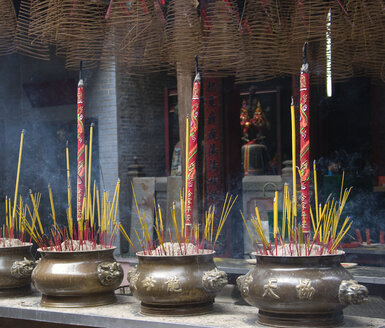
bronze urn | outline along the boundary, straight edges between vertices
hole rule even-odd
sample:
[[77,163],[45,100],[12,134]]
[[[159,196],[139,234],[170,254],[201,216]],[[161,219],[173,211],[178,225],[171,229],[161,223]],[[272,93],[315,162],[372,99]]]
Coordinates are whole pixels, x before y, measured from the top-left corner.
[[97,306],[116,302],[115,289],[121,284],[123,277],[123,271],[119,263],[115,261],[113,254],[115,247],[92,250],[81,251],[47,251],[39,249],[40,255],[42,256],[32,274],[32,280],[37,288],[42,294],[41,305],[49,307],[74,307]]
[[[31,252],[32,243],[24,243],[18,240],[14,239],[18,243],[12,243],[8,246],[0,246],[0,295],[5,297],[14,296],[21,296],[31,292],[31,273],[35,266],[35,262]],[[9,238],[7,242],[11,241]]]
[[213,258],[215,252],[210,250],[199,250],[200,254],[169,256],[171,255],[146,255],[142,252],[137,252],[138,260],[138,265],[128,273],[128,280],[132,293],[137,299],[141,301],[141,313],[151,315],[197,315],[211,312],[216,294],[227,284],[227,277],[225,272],[218,270],[214,263]]
[[359,304],[367,299],[368,292],[366,288],[355,281],[353,277],[340,263],[344,252],[339,250],[336,255],[304,256],[280,256],[256,255],[257,261],[256,266],[245,275],[238,277],[237,284],[242,296],[249,304],[259,308],[258,322],[265,325],[277,327],[335,327],[343,324],[343,308],[350,304]]

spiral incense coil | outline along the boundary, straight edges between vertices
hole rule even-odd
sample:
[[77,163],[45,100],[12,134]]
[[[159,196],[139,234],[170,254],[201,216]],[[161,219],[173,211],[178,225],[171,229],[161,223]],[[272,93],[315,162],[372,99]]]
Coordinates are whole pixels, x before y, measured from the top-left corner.
[[282,44],[286,44],[287,36],[287,24],[288,20],[286,16],[290,7],[282,5],[277,2],[266,2],[254,0],[246,2],[242,12],[242,20],[241,27],[243,47],[245,52],[244,62],[240,66],[237,72],[236,78],[238,83],[252,82],[265,80],[279,75],[285,71],[280,70],[279,63],[282,51],[280,48]]
[[122,63],[128,72],[135,73],[139,73],[163,70],[166,62],[166,56],[163,48],[165,41],[165,20],[162,11],[150,1],[138,0],[130,3],[114,1],[109,6],[106,17],[107,18],[108,40],[113,43],[113,47],[103,48],[102,62],[104,62],[113,55],[118,63]]
[[208,3],[206,20],[203,25],[203,46],[201,58],[201,62],[204,68],[206,77],[211,75],[218,76],[226,76],[233,75],[243,59],[244,53],[242,46],[238,41],[241,35],[241,32],[239,27],[240,19],[236,2],[232,0],[216,0]]
[[383,46],[385,41],[384,29],[385,27],[385,4],[381,1],[371,1],[356,0],[350,1],[346,4],[346,10],[349,16],[353,21],[350,36],[348,42],[353,50],[352,62],[356,69],[355,76],[370,76],[376,79],[381,79],[380,73],[384,70],[383,66],[385,59],[385,51]]
[[0,3],[0,11],[2,14],[0,21],[0,55],[7,55],[15,52],[14,40],[16,28],[16,15],[15,10],[11,1],[3,0]]
[[81,60],[84,68],[93,68],[97,66],[101,53],[103,45],[105,29],[105,4],[100,1],[79,0],[75,1],[71,0],[64,0],[61,7],[62,13],[62,20],[58,33],[58,38],[57,45],[61,46],[57,50],[57,54],[66,56],[66,69],[78,69]]
[[61,7],[63,3],[63,0],[31,0],[30,13],[30,22],[28,32],[33,35],[42,42],[54,45],[58,42],[59,33],[58,34],[63,17]]
[[118,1],[111,1],[108,8],[105,16],[106,22],[106,29],[100,61],[100,68],[104,70],[114,70],[115,68],[114,62],[121,63],[122,59],[118,50],[122,41],[124,33],[129,29],[126,21],[126,17],[129,13],[127,8],[122,2]]
[[[318,76],[317,74],[313,74],[314,69],[320,73],[323,70],[313,66],[319,63],[316,63],[315,53],[311,50],[314,49],[313,44],[318,44],[324,42],[326,33],[326,18],[330,5],[328,1],[312,0],[307,1],[296,1],[294,9],[291,16],[290,27],[290,34],[288,42],[288,45],[285,56],[287,59],[287,64],[292,74],[297,74],[298,68],[301,64],[301,53],[304,42],[309,41],[309,54],[308,59],[310,70],[312,73],[312,78]],[[325,51],[319,48],[317,50]]]
[[200,20],[198,14],[197,8],[195,8],[192,2],[188,1],[171,0],[169,3],[167,13],[166,36],[166,49],[168,49],[168,62],[173,68],[178,63],[184,68],[192,72],[194,69],[194,58],[201,51],[202,41],[202,32]]
[[29,28],[31,20],[31,0],[22,0],[20,6],[16,29],[15,44],[18,53],[31,57],[39,59],[48,60],[50,59],[49,53],[49,49],[48,44],[40,41],[37,35],[29,34]]

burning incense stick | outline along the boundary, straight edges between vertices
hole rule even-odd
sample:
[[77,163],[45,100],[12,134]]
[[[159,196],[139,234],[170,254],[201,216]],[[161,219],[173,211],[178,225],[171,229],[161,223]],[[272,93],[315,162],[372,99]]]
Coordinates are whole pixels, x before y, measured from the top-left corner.
[[[193,224],[193,209],[195,189],[196,169],[196,165],[198,133],[199,108],[200,96],[200,89],[201,85],[200,80],[200,75],[198,69],[198,60],[196,56],[196,73],[193,86],[191,117],[189,137],[188,160],[188,165],[186,165],[186,172],[188,179],[186,196],[185,217],[185,225],[189,226]],[[187,148],[185,151],[187,152]]]
[[[105,191],[101,196],[95,181],[93,191],[91,195],[91,177],[92,155],[89,154],[88,173],[84,175],[87,180],[87,195],[83,198],[82,211],[78,219],[74,223],[72,218],[71,201],[71,195],[68,142],[66,148],[67,183],[68,199],[67,218],[68,228],[61,228],[57,225],[52,190],[49,185],[48,188],[52,214],[53,228],[46,234],[41,223],[39,212],[39,206],[41,198],[41,193],[34,194],[30,190],[30,196],[33,207],[32,213],[26,204],[24,209],[22,199],[18,211],[23,227],[33,240],[44,250],[61,251],[90,250],[100,248],[108,248],[113,246],[118,230],[124,234],[123,229],[117,223],[117,209],[119,202],[120,180],[118,180],[116,186],[112,203],[109,199],[109,192]],[[92,152],[92,131],[94,126],[91,124],[90,133],[90,153]],[[95,221],[95,214],[97,213],[97,221]]]
[[[285,245],[285,238],[279,238],[278,218],[276,213],[278,213],[277,201],[278,197],[277,193],[275,194],[274,205],[274,229],[275,253],[267,241],[267,239],[263,231],[259,213],[258,207],[255,208],[256,212],[256,216],[250,219],[255,231],[263,244],[265,250],[256,250],[259,254],[282,255],[278,253],[279,245],[284,252],[288,251],[290,255],[299,256],[308,256],[313,254],[314,245],[317,245],[317,255],[328,254],[334,254],[337,248],[346,234],[349,230],[352,224],[349,216],[345,219],[340,228],[338,228],[342,212],[346,204],[351,188],[344,190],[340,197],[342,201],[338,202],[329,197],[324,206],[319,211],[319,219],[313,222],[313,235],[305,233],[300,225],[295,229],[290,221],[282,219],[282,223],[281,230],[283,231],[285,224],[289,232],[288,237],[289,245]],[[286,199],[288,201],[286,215],[290,217],[289,210],[293,205],[288,195]],[[247,226],[245,219],[241,211],[242,218],[252,242],[255,242]],[[305,238],[307,235],[309,238]]]
[[[169,240],[167,242],[164,232],[164,228],[161,207],[154,202],[155,221],[152,227],[148,227],[145,213],[140,210],[137,200],[134,188],[132,183],[133,196],[137,210],[138,218],[142,231],[143,238],[140,237],[138,232],[134,229],[138,241],[145,255],[158,255],[162,256],[169,255],[177,255],[196,254],[202,254],[206,248],[214,250],[219,237],[232,208],[236,201],[237,197],[226,195],[219,222],[216,231],[215,237],[213,243],[214,231],[214,225],[215,207],[211,206],[205,214],[205,223],[201,233],[201,227],[197,224],[192,225],[190,230],[187,225],[179,227],[178,222],[175,203],[171,206],[171,216],[174,228],[177,243],[172,240],[170,228],[168,232]],[[157,238],[153,239],[149,232],[154,230]],[[128,234],[122,233],[131,245],[131,239],[128,239]],[[183,210],[179,213],[183,218]],[[183,200],[183,196],[181,191],[181,200]]]
[[24,128],[21,132],[20,142],[19,153],[17,170],[16,181],[14,199],[14,203],[12,215],[12,221],[16,220],[15,219],[16,210],[17,204],[17,199],[19,183],[20,173],[21,162],[23,146],[23,143],[25,131]]
[[84,85],[82,77],[82,63],[80,63],[79,81],[77,91],[77,146],[78,144],[77,153],[77,199],[76,203],[77,215],[77,221],[81,221],[83,201],[85,188],[85,150],[84,127],[85,120],[84,109]]
[[301,181],[301,207],[303,231],[306,233],[310,233],[310,205],[309,182],[310,176],[309,153],[309,148],[310,144],[309,139],[309,73],[307,59],[307,42],[305,42],[303,50],[303,63],[301,68],[300,85],[300,159]]
[[296,218],[297,215],[297,211],[296,213],[297,205],[296,207],[297,193],[296,172],[296,142],[295,113],[295,109],[293,100],[293,96],[291,99],[291,126],[292,136],[291,134],[292,140],[292,170],[293,190],[293,213]]

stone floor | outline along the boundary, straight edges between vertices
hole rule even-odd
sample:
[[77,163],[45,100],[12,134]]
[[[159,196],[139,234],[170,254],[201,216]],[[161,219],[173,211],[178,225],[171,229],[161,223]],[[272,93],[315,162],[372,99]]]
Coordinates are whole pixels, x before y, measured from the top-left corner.
[[[7,327],[17,328],[21,327],[36,328],[56,327],[60,328],[75,327],[87,327],[128,328],[132,327],[139,328],[149,327],[162,328],[196,327],[227,328],[263,327],[256,323],[257,315],[257,308],[246,305],[237,298],[230,285],[216,300],[213,313],[199,316],[170,317],[158,316],[151,317],[140,314],[140,304],[130,295],[118,295],[118,304],[91,308],[69,309],[44,308],[39,305],[40,295],[36,293],[28,297],[0,299],[0,327]],[[350,306],[351,310],[345,312],[345,327],[362,327],[385,328],[385,320],[375,317],[379,312],[371,312],[374,317],[368,317],[363,307],[361,316],[359,316],[360,306]],[[370,299],[369,308],[375,305],[384,308],[384,301]]]

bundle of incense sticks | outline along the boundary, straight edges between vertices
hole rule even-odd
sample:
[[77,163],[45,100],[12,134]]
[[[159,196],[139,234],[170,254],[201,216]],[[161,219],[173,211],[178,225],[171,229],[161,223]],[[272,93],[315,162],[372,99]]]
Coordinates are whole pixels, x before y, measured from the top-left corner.
[[344,174],[343,172],[339,202],[336,201],[329,196],[325,204],[318,204],[317,178],[315,162],[314,166],[315,218],[310,207],[310,213],[313,231],[308,234],[303,232],[301,224],[297,225],[296,212],[291,201],[287,184],[284,185],[282,210],[282,221],[281,228],[278,227],[278,192],[275,193],[274,204],[274,246],[266,237],[263,230],[259,210],[257,206],[255,209],[255,216],[251,217],[250,221],[260,241],[253,237],[250,231],[242,212],[241,214],[245,227],[254,246],[257,254],[275,256],[313,256],[331,254],[336,254],[338,247],[353,223],[348,216],[341,224],[341,216],[352,188],[347,189],[343,189],[344,179]]
[[[0,227],[0,236],[1,240],[0,247],[3,246],[4,247],[10,243],[5,241],[14,239],[18,239],[23,242],[25,237],[25,232],[23,226],[22,227],[20,216],[18,219],[16,210],[17,208],[18,191],[20,176],[20,172],[22,155],[24,138],[25,130],[22,130],[20,140],[19,152],[16,177],[15,190],[13,204],[11,198],[5,197],[5,222]],[[22,203],[22,200],[20,196],[20,203]]]
[[[44,231],[39,212],[39,206],[41,197],[40,193],[34,194],[30,190],[30,197],[33,205],[32,212],[27,204],[23,205],[22,199],[20,199],[20,205],[18,208],[18,213],[23,229],[30,237],[30,241],[34,241],[42,250],[63,251],[91,250],[105,248],[111,248],[114,244],[119,226],[117,222],[117,213],[120,184],[118,179],[112,203],[109,199],[109,192],[103,192],[102,198],[94,182],[93,197],[89,194],[87,197],[91,206],[84,206],[85,211],[89,211],[87,215],[83,212],[82,219],[75,223],[71,222],[67,227],[59,226],[57,223],[51,186],[48,187],[52,213],[52,228],[48,231]],[[70,218],[67,208],[67,221]]]
[[[214,250],[223,227],[237,198],[227,194],[226,195],[219,219],[218,225],[215,224],[215,207],[211,206],[205,214],[203,229],[200,225],[195,224],[188,228],[185,223],[184,212],[184,192],[180,193],[181,214],[179,226],[174,202],[171,209],[171,216],[176,240],[173,240],[171,228],[165,231],[163,217],[161,207],[154,202],[155,212],[155,224],[149,227],[145,216],[145,212],[140,210],[137,201],[133,186],[132,186],[134,198],[138,214],[138,218],[141,228],[141,233],[134,229],[135,234],[142,249],[144,255],[174,256],[179,255],[189,255],[202,254],[210,250]],[[123,235],[137,253],[137,250],[123,227],[120,224],[119,228]],[[156,237],[153,237],[154,232]]]
[[42,250],[64,251],[89,250],[104,248],[109,248],[114,245],[119,226],[117,222],[117,216],[119,200],[120,184],[120,180],[118,179],[113,196],[112,203],[109,199],[110,197],[109,192],[105,191],[101,194],[94,181],[92,193],[91,189],[92,146],[93,131],[94,125],[92,124],[90,130],[90,141],[89,152],[87,145],[85,148],[85,193],[80,217],[74,222],[73,217],[71,200],[72,196],[70,180],[69,158],[68,143],[66,149],[67,183],[68,197],[67,218],[68,227],[60,227],[57,222],[52,189],[50,185],[48,187],[51,209],[52,227],[49,232],[45,232],[39,215],[39,206],[41,197],[40,193],[34,194],[30,190],[30,196],[33,207],[32,212],[27,204],[24,205],[21,198],[18,208],[19,219],[21,223],[22,229],[28,233],[31,241],[35,241]]

